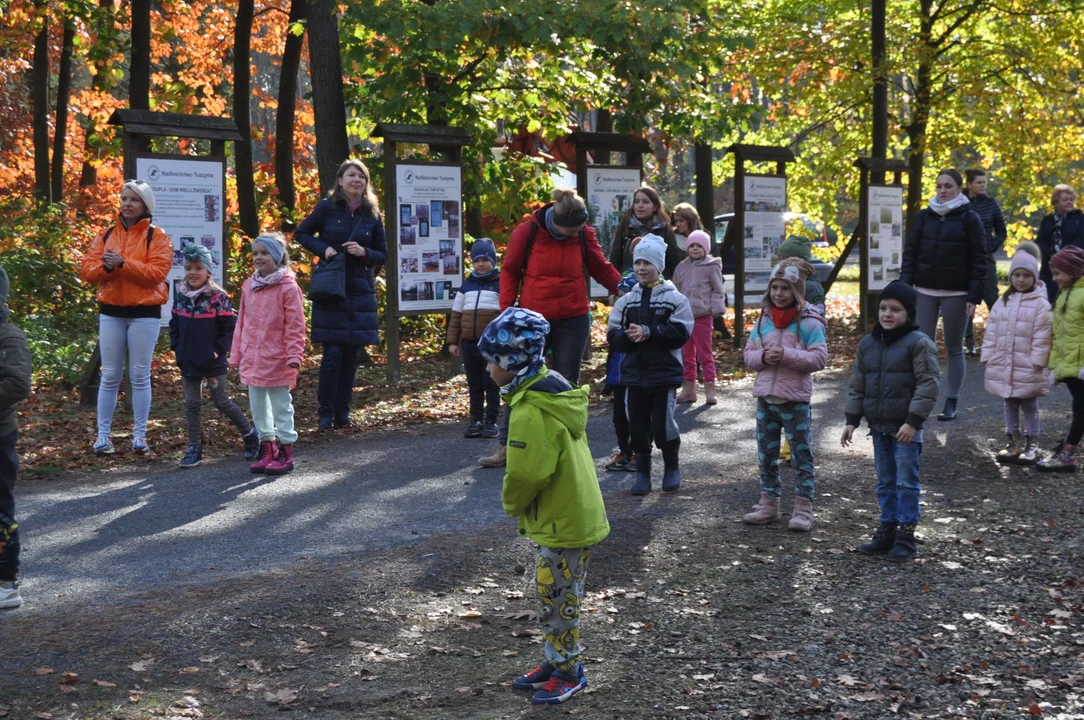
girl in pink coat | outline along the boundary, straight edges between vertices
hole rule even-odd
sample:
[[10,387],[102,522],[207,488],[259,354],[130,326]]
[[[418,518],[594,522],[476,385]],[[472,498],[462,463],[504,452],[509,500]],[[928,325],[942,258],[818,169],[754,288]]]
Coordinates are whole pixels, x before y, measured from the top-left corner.
[[305,345],[305,323],[301,291],[292,273],[285,237],[279,232],[262,233],[252,244],[254,274],[243,283],[240,308],[230,356],[230,365],[239,368],[242,383],[248,386],[251,412],[261,442],[261,453],[256,463],[250,466],[251,472],[282,476],[293,469],[293,445],[298,436],[294,429],[294,412],[290,391],[295,385]]
[[[1007,439],[1005,447],[996,455],[999,463],[1034,465],[1040,460],[1037,437],[1041,428],[1037,398],[1048,395],[1049,385],[1045,373],[1052,344],[1053,316],[1044,283],[1038,279],[1041,250],[1032,242],[1021,242],[1010,262],[1010,287],[991,309],[987,323],[981,358],[986,365],[985,386],[988,393],[1003,398]],[[1019,439],[1019,410],[1024,412],[1025,430],[1023,447]]]
[[688,257],[676,266],[672,280],[679,292],[687,298],[693,311],[694,324],[690,340],[682,347],[683,367],[683,386],[676,399],[677,403],[692,402],[696,401],[696,386],[697,364],[702,365],[707,405],[717,405],[716,388],[716,367],[712,349],[713,331],[713,315],[726,311],[721,259],[709,256],[711,239],[704,230],[695,230],[688,235],[687,248]]
[[749,336],[744,352],[746,368],[757,373],[753,389],[757,402],[756,425],[761,497],[754,511],[743,516],[742,521],[753,526],[779,522],[782,491],[779,464],[781,438],[784,434],[791,444],[795,479],[795,498],[789,529],[808,533],[812,526],[815,477],[811,435],[811,419],[812,373],[824,369],[828,356],[823,319],[807,307],[804,300],[805,276],[801,268],[781,262],[772,270],[762,312]]

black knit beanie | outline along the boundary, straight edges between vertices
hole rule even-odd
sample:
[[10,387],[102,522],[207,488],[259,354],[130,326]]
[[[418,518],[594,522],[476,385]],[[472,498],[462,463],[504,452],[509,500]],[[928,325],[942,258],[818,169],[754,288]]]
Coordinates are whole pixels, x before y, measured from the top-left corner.
[[895,280],[888,284],[881,293],[878,300],[878,306],[882,300],[893,299],[899,301],[904,307],[908,314],[909,320],[914,321],[916,316],[917,293],[911,286],[899,280]]

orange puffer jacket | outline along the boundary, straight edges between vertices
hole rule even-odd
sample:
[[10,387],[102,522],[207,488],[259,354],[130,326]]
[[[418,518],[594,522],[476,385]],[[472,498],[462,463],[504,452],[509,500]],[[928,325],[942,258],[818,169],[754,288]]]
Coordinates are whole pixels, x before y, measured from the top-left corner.
[[[125,307],[163,305],[168,299],[168,287],[165,281],[173,261],[173,245],[171,239],[161,228],[153,227],[148,241],[149,217],[145,217],[126,230],[119,222],[111,231],[103,230],[90,245],[82,260],[80,276],[86,282],[98,285],[97,299],[101,304]],[[115,249],[124,259],[123,266],[108,272],[102,263],[101,258],[107,249]]]

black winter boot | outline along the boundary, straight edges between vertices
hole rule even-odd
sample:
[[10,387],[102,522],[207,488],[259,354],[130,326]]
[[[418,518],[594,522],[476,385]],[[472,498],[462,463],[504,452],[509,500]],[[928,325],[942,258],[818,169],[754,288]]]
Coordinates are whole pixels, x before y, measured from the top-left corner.
[[938,415],[937,419],[940,421],[951,421],[956,419],[957,413],[956,414],[957,398],[947,398],[942,412]]
[[911,560],[917,555],[917,548],[914,533],[916,526],[912,524],[900,525],[896,532],[894,545],[884,558],[892,562],[906,562]]
[[636,472],[636,478],[633,486],[631,490],[632,495],[640,496],[647,495],[651,490],[651,461],[652,459],[650,454],[635,454]]
[[889,523],[882,523],[875,532],[870,542],[862,545],[858,548],[860,552],[869,555],[883,555],[889,552],[893,547],[895,543],[897,531],[897,523],[893,522]]
[[663,482],[663,492],[674,492],[680,489],[681,484],[680,471],[678,466],[664,467]]

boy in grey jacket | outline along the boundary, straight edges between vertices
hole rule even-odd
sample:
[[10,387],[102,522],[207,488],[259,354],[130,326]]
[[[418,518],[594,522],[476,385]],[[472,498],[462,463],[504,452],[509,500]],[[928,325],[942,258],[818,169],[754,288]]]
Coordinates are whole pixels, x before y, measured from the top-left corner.
[[8,307],[9,283],[7,273],[0,266],[0,609],[18,608],[22,603],[17,580],[19,565],[19,544],[18,525],[15,520],[14,487],[18,470],[18,456],[16,452],[17,428],[16,405],[27,398],[31,390],[31,361],[26,337],[21,330],[8,323]]
[[922,445],[922,425],[934,408],[938,395],[940,375],[936,346],[915,324],[916,290],[901,281],[894,281],[883,290],[879,298],[878,323],[858,345],[845,410],[847,423],[841,441],[844,447],[850,445],[854,431],[865,416],[872,437],[878,482],[877,493],[881,509],[880,524],[871,541],[858,548],[862,553],[884,555],[889,561],[902,562],[913,559],[916,554],[914,531],[919,520],[920,477],[919,468]]

